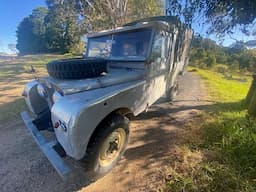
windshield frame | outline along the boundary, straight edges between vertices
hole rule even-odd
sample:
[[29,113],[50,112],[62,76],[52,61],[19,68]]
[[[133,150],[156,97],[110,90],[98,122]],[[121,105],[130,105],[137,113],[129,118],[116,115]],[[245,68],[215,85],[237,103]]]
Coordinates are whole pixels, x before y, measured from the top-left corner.
[[[87,46],[86,47],[86,52],[85,56],[88,57],[90,44],[90,39],[109,37],[111,41],[115,35],[128,33],[135,32],[135,33],[146,29],[150,30],[148,45],[147,50],[145,54],[145,56],[137,56],[133,57],[129,56],[125,57],[126,56],[115,57],[117,58],[112,57],[112,46],[111,48],[110,55],[107,57],[100,57],[108,60],[119,61],[144,61],[148,59],[151,52],[152,46],[152,42],[154,38],[155,32],[155,28],[153,27],[144,27],[140,28],[137,28],[129,30],[127,30],[120,32],[114,32],[110,34],[105,34],[101,36],[93,37],[89,37],[87,42],[88,42]],[[98,57],[96,56],[90,56],[93,57]]]

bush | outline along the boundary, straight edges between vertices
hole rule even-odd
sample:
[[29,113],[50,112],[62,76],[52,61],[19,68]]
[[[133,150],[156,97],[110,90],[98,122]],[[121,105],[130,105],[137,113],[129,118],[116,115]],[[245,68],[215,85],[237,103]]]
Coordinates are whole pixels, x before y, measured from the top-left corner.
[[216,64],[218,65],[214,66],[213,70],[219,73],[226,73],[228,69],[228,66],[223,64]]

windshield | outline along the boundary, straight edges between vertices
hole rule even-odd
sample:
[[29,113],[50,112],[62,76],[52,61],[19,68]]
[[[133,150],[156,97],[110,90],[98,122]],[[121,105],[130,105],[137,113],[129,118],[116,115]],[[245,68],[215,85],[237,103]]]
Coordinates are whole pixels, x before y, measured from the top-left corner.
[[88,39],[88,43],[87,56],[90,57],[98,57],[109,58],[115,60],[123,60],[123,59],[127,60],[131,59],[132,60],[136,59],[141,60],[145,59],[148,53],[149,49],[149,43],[151,36],[152,29],[139,29],[141,30],[136,30],[128,32],[118,33],[106,36],[97,37],[91,38]]

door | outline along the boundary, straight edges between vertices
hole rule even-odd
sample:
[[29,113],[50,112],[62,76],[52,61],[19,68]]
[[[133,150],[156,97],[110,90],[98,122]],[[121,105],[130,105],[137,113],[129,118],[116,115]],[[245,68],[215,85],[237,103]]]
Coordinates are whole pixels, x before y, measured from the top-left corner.
[[162,31],[156,31],[155,34],[152,46],[152,49],[150,58],[150,62],[148,70],[147,83],[148,88],[147,86],[148,106],[152,105],[152,104],[166,93],[166,89],[168,81],[169,71],[170,65],[169,67],[169,62],[167,62],[168,58],[168,37],[166,32]]

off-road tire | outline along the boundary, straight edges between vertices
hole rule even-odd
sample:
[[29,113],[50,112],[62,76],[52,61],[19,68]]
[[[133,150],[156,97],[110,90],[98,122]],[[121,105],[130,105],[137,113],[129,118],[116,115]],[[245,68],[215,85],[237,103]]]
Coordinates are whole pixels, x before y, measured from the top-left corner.
[[70,59],[58,60],[50,62],[47,64],[47,68],[48,74],[52,77],[59,79],[78,79],[91,78],[99,76],[104,72],[107,72],[107,62],[105,59],[97,58],[79,58],[77,59]]
[[[118,114],[113,114],[103,121],[100,126],[93,135],[87,147],[86,155],[85,156],[80,162],[85,171],[87,176],[90,181],[94,181],[102,177],[110,171],[111,171],[121,157],[125,151],[129,138],[129,120],[125,116]],[[117,130],[121,128],[125,134],[125,139],[123,144],[122,149],[120,149],[118,156],[109,164],[106,165],[108,166],[102,166],[100,162],[100,155],[101,151],[104,146],[103,146],[111,135]]]

